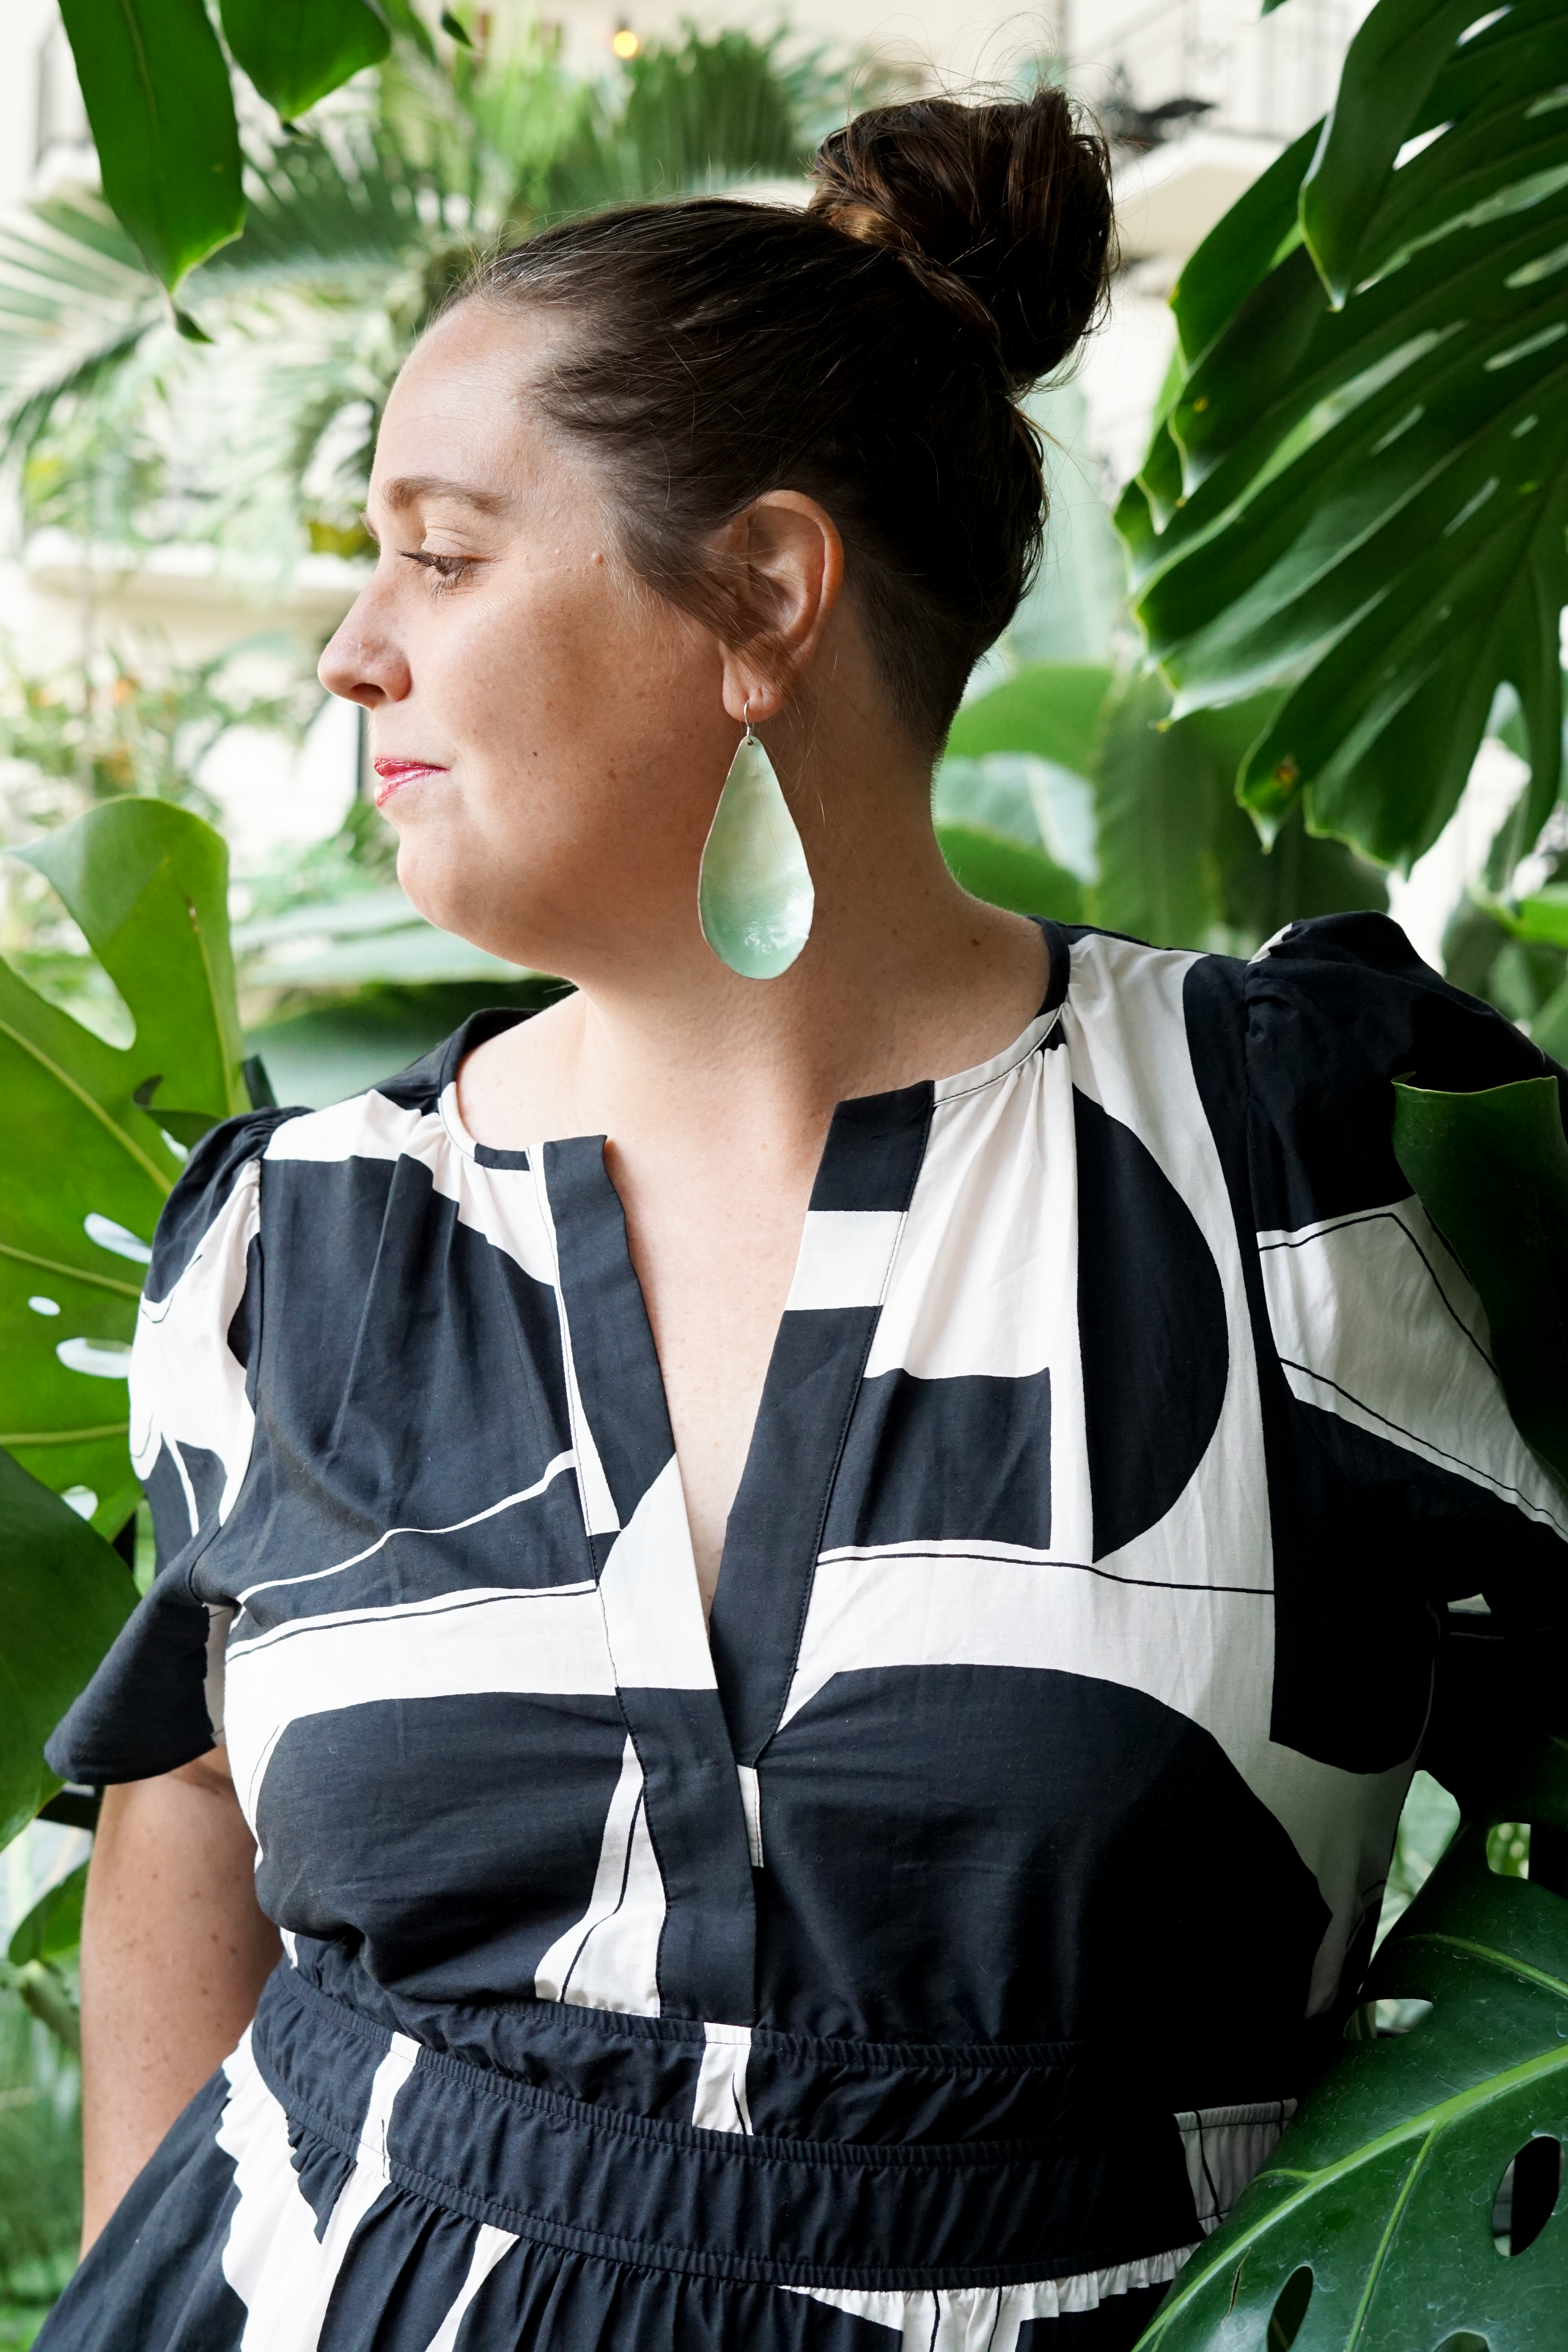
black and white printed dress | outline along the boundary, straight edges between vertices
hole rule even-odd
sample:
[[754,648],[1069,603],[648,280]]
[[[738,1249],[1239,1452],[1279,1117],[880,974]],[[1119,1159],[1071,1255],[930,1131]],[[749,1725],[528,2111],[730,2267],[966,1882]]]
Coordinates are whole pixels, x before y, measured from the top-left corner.
[[1476,1299],[1391,1157],[1391,1076],[1465,1089],[1540,1073],[1536,1048],[1421,964],[1389,921],[1358,914],[1296,926],[1249,965],[1050,926],[1051,999],[1010,1050],[963,1075],[842,1104],[832,1120],[706,1627],[655,1352],[599,1139],[506,1153],[474,1143],[455,1109],[462,1055],[516,1016],[484,1014],[402,1077],[334,1108],[231,1120],[196,1150],[160,1226],[132,1370],[133,1430],[166,1564],[50,1749],[57,1770],[92,1784],[157,1775],[204,1752],[220,1723],[258,1852],[256,1890],[287,1946],[253,2027],[151,2160],[45,2330],[42,2352],[1100,2352],[1131,2344],[1183,2263],[1268,2154],[1354,1988],[1428,1707],[1438,1601],[1484,1589],[1521,1622],[1561,1616],[1568,1500],[1512,1429]]

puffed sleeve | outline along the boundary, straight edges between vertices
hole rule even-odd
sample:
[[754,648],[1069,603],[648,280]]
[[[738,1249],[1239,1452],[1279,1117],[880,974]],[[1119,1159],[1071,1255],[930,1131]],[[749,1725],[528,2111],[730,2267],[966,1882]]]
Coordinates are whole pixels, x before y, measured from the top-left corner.
[[221,1738],[221,1663],[225,1626],[192,1590],[191,1571],[233,1507],[248,1465],[254,1434],[256,1365],[261,1330],[260,1161],[268,1136],[286,1114],[269,1111],[232,1119],[213,1129],[193,1150],[160,1217],[138,1318],[130,1373],[131,1454],[150,1503],[157,1544],[156,1579],[96,1673],[47,1744],[47,1761],[65,1780],[97,1786],[152,1777],[193,1759]]
[[1254,960],[1246,982],[1249,1173],[1269,1327],[1287,1393],[1300,1526],[1281,1531],[1284,1552],[1315,1554],[1318,1675],[1333,1680],[1334,1644],[1377,1657],[1379,1619],[1417,1592],[1428,1605],[1479,1594],[1517,1629],[1568,1622],[1568,1492],[1516,1432],[1491,1359],[1486,1315],[1462,1268],[1415,1195],[1392,1150],[1393,1080],[1463,1093],[1557,1072],[1556,1066],[1491,1008],[1453,988],[1417,957],[1402,931],[1387,918],[1361,912],[1292,925]]

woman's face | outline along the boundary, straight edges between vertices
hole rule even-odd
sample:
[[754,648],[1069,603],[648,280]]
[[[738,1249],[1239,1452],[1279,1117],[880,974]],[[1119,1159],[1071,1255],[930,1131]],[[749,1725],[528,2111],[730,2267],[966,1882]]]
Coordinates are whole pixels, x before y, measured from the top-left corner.
[[559,324],[471,302],[438,324],[415,351],[391,394],[381,431],[366,513],[381,549],[374,574],[321,656],[322,683],[368,709],[379,803],[400,835],[399,878],[430,920],[512,961],[575,976],[582,961],[636,952],[666,932],[675,907],[693,910],[701,847],[737,733],[723,702],[723,655],[714,636],[638,584],[616,554],[598,482],[581,457],[540,420],[525,389],[563,331]]

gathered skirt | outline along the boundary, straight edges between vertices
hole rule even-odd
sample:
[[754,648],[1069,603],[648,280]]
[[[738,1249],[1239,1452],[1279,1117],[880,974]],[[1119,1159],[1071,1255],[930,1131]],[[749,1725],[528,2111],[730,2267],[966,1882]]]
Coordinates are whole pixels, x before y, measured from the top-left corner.
[[[1118,2168],[1138,2163],[1137,2135],[1111,2127],[1099,2149],[1047,2134],[1002,2139],[822,2139],[747,2129],[741,2074],[735,2121],[711,2129],[620,2103],[624,2085],[599,2020],[554,2007],[534,2025],[528,2078],[461,2057],[360,2015],[282,1966],[267,1985],[255,2025],[176,2124],[125,2199],[37,2339],[40,2352],[1126,2352],[1146,2324],[1192,2243],[1107,2262],[1088,2256],[1059,2273],[1049,2250],[1085,2217],[1116,2208]],[[649,2066],[688,2053],[675,2024],[636,2045]],[[883,2116],[910,2094],[892,2063],[875,2088]],[[711,2088],[714,2053],[697,2053]]]

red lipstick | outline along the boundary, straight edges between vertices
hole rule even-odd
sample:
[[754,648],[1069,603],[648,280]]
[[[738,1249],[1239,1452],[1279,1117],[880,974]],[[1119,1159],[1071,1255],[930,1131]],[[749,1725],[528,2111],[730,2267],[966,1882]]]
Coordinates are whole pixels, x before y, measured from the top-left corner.
[[378,808],[383,807],[393,793],[408,782],[430,775],[447,772],[439,764],[414,760],[384,758],[376,758],[371,764],[381,784],[375,796]]

